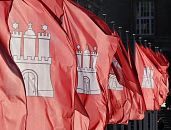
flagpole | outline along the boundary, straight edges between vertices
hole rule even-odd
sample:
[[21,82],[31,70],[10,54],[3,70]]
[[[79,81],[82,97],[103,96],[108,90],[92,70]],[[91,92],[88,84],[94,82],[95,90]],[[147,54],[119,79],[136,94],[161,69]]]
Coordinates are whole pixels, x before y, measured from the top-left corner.
[[121,38],[122,40],[122,27],[120,25],[118,28],[119,35]]
[[147,47],[147,40],[144,40],[144,45],[146,49]]
[[159,47],[155,47],[155,52],[158,52],[159,51]]
[[128,30],[124,32],[126,32],[126,48],[128,51],[129,45],[129,31]]
[[115,21],[111,21],[110,24],[112,24],[112,31],[115,32]]
[[133,38],[133,51],[134,61],[135,59],[135,48],[136,38],[136,34],[132,34]]
[[153,44],[149,42],[148,45],[151,50],[152,45]]
[[139,42],[142,46],[142,37],[139,37]]
[[102,14],[104,19],[105,23],[107,22],[107,15],[108,14],[104,13]]
[[132,34],[133,36],[133,41],[135,44],[136,41],[136,37],[135,39],[136,35],[137,34]]

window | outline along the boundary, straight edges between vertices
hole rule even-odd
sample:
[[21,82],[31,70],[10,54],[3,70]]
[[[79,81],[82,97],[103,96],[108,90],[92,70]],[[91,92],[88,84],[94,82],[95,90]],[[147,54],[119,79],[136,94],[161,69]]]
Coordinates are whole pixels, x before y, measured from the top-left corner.
[[152,1],[148,0],[147,1],[141,0],[143,1],[139,1],[137,2],[136,15],[136,33],[142,35],[153,35],[154,33],[154,13],[155,9],[154,8],[154,1],[150,0]]

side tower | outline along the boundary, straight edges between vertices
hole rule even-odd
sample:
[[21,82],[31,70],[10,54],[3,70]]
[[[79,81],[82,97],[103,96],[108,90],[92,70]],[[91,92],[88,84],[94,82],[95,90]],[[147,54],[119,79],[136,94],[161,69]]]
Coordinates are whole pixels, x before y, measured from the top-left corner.
[[18,23],[14,23],[13,26],[14,31],[11,33],[10,48],[12,55],[16,57],[16,58],[20,58],[21,54],[21,44],[22,32],[17,31],[19,26]]
[[51,71],[51,69],[50,69],[52,62],[52,60],[50,56],[50,41],[51,37],[50,33],[49,33],[45,31],[49,28],[48,27],[47,25],[43,25],[42,28],[43,32],[39,33],[38,34],[38,42],[39,46],[38,53],[38,63],[39,68],[37,68],[37,70],[39,77],[39,82],[40,80],[38,87],[38,95],[41,96],[53,97],[54,93],[53,94],[53,89],[51,81],[51,75],[50,77]]

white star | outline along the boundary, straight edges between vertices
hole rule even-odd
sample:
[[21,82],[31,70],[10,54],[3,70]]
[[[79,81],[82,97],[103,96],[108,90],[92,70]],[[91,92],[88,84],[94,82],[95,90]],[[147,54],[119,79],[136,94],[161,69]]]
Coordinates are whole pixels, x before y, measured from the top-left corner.
[[16,31],[17,28],[18,30],[19,24],[15,22],[13,25],[13,27]]
[[77,45],[77,49],[80,49],[80,45]]
[[48,28],[48,26],[47,25],[43,25],[42,28],[42,30],[46,31]]

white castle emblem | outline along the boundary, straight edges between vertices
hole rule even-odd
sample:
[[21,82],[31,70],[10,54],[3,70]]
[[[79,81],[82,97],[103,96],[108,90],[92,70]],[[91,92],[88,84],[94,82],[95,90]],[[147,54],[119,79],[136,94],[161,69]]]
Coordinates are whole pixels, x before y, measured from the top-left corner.
[[78,44],[77,49],[78,49],[76,53],[77,55],[77,64],[78,78],[78,82],[77,93],[92,94],[100,94],[101,92],[98,81],[97,80],[96,71],[97,73],[96,67],[96,63],[98,55],[97,52],[96,47],[95,47],[93,52],[90,52],[88,48],[88,46],[84,52],[83,53],[80,49],[80,47]]
[[[42,26],[43,32],[37,34],[39,35],[37,37],[36,35],[32,28],[32,24],[30,22],[28,25],[28,29],[23,36],[22,32],[17,31],[19,24],[15,23],[13,25],[14,31],[12,31],[11,35],[10,48],[13,58],[20,70],[22,74],[24,81],[26,93],[27,96],[35,96],[52,97],[54,96],[53,89],[51,82],[50,73],[50,68],[52,61],[50,55],[50,34],[45,31],[49,28],[47,27],[49,26],[45,25]],[[38,42],[38,45],[35,44]],[[38,51],[38,54],[35,53]]]
[[[115,90],[123,90],[123,86],[119,83],[115,74],[110,74],[109,77],[108,89]],[[117,68],[121,69],[121,67],[116,59],[115,61],[113,61],[114,66]]]
[[145,69],[144,67],[144,72],[143,76],[142,87],[145,88],[154,88],[154,79],[153,78],[154,74],[154,70],[152,69],[149,68],[151,67],[146,67]]

